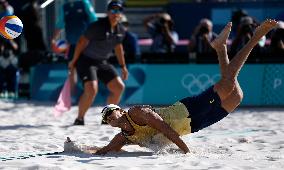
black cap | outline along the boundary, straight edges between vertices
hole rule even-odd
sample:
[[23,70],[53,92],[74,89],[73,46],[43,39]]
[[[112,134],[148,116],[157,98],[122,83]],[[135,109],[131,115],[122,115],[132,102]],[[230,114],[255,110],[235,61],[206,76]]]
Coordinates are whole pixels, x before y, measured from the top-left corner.
[[110,10],[114,7],[119,7],[121,11],[122,9],[123,11],[123,3],[122,2],[118,0],[113,0],[115,1],[111,1],[108,5],[107,10]]

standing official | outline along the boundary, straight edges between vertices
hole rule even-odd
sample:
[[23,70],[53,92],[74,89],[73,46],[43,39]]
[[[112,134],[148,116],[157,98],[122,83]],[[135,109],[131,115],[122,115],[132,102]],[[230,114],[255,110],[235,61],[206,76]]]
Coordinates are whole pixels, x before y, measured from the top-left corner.
[[[126,80],[128,77],[128,71],[126,67],[122,42],[124,38],[125,30],[123,26],[119,22],[121,18],[123,10],[123,4],[119,1],[112,1],[108,4],[107,11],[107,17],[101,19],[89,25],[89,26],[85,32],[80,38],[76,46],[73,59],[69,64],[69,68],[71,73],[76,66],[78,74],[84,85],[84,91],[80,98],[78,116],[73,125],[84,125],[84,117],[87,111],[92,104],[95,97],[98,91],[98,81],[100,80],[106,85],[110,92],[110,94],[107,99],[107,104],[113,103],[117,104],[119,102],[125,86],[122,80]],[[116,55],[121,68],[122,75],[122,79],[119,77],[117,72],[113,65],[109,64],[107,60],[113,49],[114,49]]]

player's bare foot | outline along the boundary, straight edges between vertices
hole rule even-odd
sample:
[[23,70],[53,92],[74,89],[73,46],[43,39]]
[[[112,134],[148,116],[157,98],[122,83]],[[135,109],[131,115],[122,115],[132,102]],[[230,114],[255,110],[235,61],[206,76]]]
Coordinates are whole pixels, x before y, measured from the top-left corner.
[[253,41],[257,41],[257,42],[272,29],[277,25],[277,21],[270,19],[265,20],[262,24],[261,22],[261,25],[257,27],[252,38]]
[[219,50],[217,49],[223,46],[226,45],[226,42],[229,36],[231,30],[232,24],[232,22],[229,22],[221,32],[216,39],[211,42],[211,46],[216,50]]

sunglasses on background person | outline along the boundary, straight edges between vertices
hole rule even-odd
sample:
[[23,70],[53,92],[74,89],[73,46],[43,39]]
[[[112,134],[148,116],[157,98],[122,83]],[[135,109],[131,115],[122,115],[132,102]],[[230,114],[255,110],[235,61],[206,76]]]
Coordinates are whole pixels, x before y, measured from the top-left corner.
[[122,9],[111,9],[109,10],[111,14],[121,14],[123,12]]

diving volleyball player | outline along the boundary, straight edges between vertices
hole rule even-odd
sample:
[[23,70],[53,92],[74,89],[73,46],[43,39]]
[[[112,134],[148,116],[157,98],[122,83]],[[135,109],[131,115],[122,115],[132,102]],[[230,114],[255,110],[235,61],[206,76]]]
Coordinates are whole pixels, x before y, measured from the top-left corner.
[[137,144],[143,147],[148,147],[149,145],[158,143],[166,140],[160,139],[165,137],[175,144],[185,153],[189,152],[189,148],[180,137],[180,136],[196,132],[213,124],[219,121],[225,117],[239,105],[243,97],[243,93],[237,79],[238,74],[248,57],[251,51],[263,36],[269,32],[272,28],[276,26],[277,21],[268,19],[261,24],[255,31],[253,36],[248,42],[236,55],[230,62],[228,58],[226,44],[232,25],[230,21],[216,39],[210,44],[217,51],[221,74],[221,79],[214,85],[210,87],[199,95],[185,98],[166,108],[154,109],[150,106],[133,106],[127,111],[122,110],[119,106],[111,104],[106,106],[102,111],[103,115],[103,120],[112,126],[121,128],[121,132],[116,135],[110,142],[109,144],[96,152],[96,154],[104,154],[113,151],[118,151],[126,144]]

